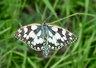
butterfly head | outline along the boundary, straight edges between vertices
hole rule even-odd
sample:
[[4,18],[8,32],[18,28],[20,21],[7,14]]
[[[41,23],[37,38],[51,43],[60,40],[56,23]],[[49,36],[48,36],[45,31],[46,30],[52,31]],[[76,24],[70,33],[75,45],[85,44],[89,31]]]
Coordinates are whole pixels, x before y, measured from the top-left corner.
[[47,25],[46,21],[45,23],[44,21],[43,25]]

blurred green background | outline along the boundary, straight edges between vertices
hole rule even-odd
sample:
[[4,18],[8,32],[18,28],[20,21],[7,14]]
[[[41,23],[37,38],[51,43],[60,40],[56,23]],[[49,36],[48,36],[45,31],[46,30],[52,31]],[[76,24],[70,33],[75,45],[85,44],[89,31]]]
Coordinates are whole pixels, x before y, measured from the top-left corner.
[[[96,0],[0,0],[0,68],[96,68]],[[75,34],[78,39],[78,40],[71,44],[70,45],[66,50],[63,50],[63,53],[57,54],[58,50],[54,51],[52,55],[48,58],[46,59],[42,57],[38,57],[38,54],[42,54],[39,52],[37,52],[29,48],[29,46],[21,41],[16,39],[14,36],[15,31],[21,27],[25,25],[31,24],[35,22],[39,23],[43,23],[46,18],[49,17],[47,21],[49,23],[47,24],[52,24],[57,25],[64,28],[68,29],[70,31]]]

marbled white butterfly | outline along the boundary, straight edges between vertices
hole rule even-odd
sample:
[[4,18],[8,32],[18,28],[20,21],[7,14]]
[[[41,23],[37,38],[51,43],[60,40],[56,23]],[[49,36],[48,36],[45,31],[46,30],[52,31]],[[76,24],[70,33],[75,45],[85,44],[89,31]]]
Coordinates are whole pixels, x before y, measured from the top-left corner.
[[45,22],[43,25],[39,24],[31,24],[23,27],[16,31],[15,34],[16,38],[21,40],[30,45],[31,48],[37,51],[39,51],[43,50],[44,56],[47,57],[49,53],[50,49],[52,49],[53,50],[62,48],[62,47],[67,45],[77,39],[76,38],[70,31],[69,33],[69,31],[62,28],[58,26],[54,25],[47,25]]

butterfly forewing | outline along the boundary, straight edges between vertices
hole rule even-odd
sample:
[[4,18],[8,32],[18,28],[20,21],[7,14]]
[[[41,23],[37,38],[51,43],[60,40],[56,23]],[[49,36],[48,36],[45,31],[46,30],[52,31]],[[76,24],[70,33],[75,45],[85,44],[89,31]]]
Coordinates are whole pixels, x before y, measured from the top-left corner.
[[69,33],[69,31],[57,26],[51,25],[48,26],[49,32],[50,37],[48,39],[48,43],[51,49],[55,50],[56,49],[60,49],[62,47],[67,45],[77,39],[76,38],[70,31]]
[[38,51],[43,50],[43,43],[44,41],[41,37],[41,32],[42,34],[41,29],[41,25],[39,24],[30,24],[32,25],[28,25],[21,28],[15,32],[16,39],[17,38],[21,40],[30,45],[31,48]]

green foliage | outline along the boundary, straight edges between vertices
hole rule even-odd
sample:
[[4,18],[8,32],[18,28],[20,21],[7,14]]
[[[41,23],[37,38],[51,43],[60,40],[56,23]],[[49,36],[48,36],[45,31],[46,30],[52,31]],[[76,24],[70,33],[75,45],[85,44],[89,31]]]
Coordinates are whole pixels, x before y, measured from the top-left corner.
[[[0,0],[0,68],[96,68],[96,1],[94,0],[54,0]],[[44,59],[46,58],[41,58],[36,55],[40,54],[42,53],[34,51],[31,49],[29,49],[28,45],[23,43],[15,38],[14,35],[15,31],[21,27],[22,26],[29,24],[35,23],[35,22],[39,23],[43,23],[46,18],[49,17],[47,20],[48,24],[52,24],[57,25],[61,27],[66,28],[77,36],[78,40],[72,44],[65,50],[62,51],[66,51],[62,53],[64,54],[57,54],[58,50],[54,51],[54,54],[49,57],[51,58]]]

